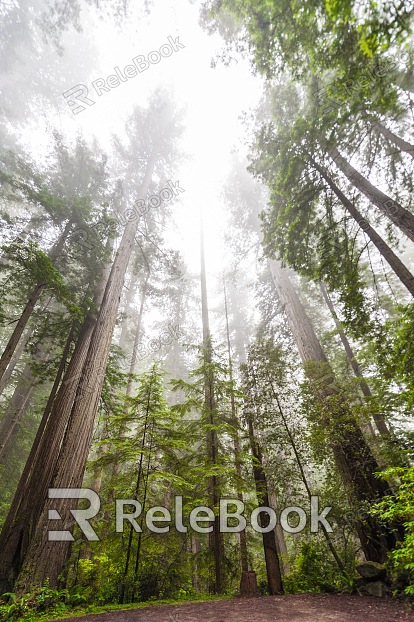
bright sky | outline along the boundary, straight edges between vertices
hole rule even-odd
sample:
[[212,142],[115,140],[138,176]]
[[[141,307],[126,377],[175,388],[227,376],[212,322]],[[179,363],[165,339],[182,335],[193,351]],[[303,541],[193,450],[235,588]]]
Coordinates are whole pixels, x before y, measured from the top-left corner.
[[[181,144],[189,159],[181,167],[177,179],[186,191],[175,208],[178,236],[170,236],[171,244],[183,251],[190,270],[195,272],[199,270],[199,212],[203,208],[205,225],[207,271],[217,275],[222,269],[225,252],[220,236],[224,228],[224,219],[218,196],[228,168],[230,152],[235,145],[242,146],[243,130],[238,118],[241,113],[256,105],[260,97],[262,85],[261,80],[252,76],[247,62],[240,62],[228,68],[220,64],[213,70],[210,65],[212,57],[223,47],[220,36],[208,36],[198,24],[199,4],[191,5],[188,0],[179,0],[172,5],[164,0],[156,0],[149,16],[129,20],[121,34],[110,25],[93,18],[94,27],[84,32],[84,37],[92,37],[100,44],[100,67],[93,80],[113,74],[115,65],[122,69],[140,54],[146,56],[153,50],[158,50],[167,40],[168,36],[179,39],[185,48],[151,66],[144,72],[98,98],[86,76],[79,74],[79,83],[85,83],[90,89],[89,93],[96,103],[75,116],[60,95],[60,126],[74,135],[80,127],[85,135],[96,135],[103,145],[108,145],[111,132],[122,131],[124,119],[136,103],[143,103],[157,84],[164,83],[171,88],[178,103],[187,108],[186,132]],[[68,89],[76,85],[67,83]]]

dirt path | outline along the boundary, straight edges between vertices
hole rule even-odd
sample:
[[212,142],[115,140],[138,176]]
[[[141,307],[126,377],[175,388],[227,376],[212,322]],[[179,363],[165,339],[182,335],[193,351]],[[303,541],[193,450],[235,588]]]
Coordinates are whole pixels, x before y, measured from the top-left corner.
[[405,604],[396,602],[390,598],[377,598],[368,596],[346,595],[301,594],[282,596],[268,596],[256,598],[237,598],[229,600],[192,603],[180,605],[170,605],[129,610],[123,610],[79,617],[66,618],[65,622],[392,622],[396,620],[414,621],[414,609],[408,610]]

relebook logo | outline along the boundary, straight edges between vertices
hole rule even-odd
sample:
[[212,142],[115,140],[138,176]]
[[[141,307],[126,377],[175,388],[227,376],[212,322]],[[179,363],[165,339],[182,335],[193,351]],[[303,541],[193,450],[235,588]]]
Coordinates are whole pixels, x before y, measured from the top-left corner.
[[[147,56],[139,55],[132,59],[133,64],[129,64],[124,67],[122,72],[119,66],[114,66],[114,73],[104,78],[99,78],[92,81],[92,86],[100,98],[105,92],[109,92],[113,89],[118,87],[121,83],[126,82],[146,70],[152,65],[157,64],[164,58],[168,58],[174,53],[186,47],[179,41],[179,37],[167,36],[168,43],[164,43],[159,49],[159,51],[151,51]],[[88,87],[84,84],[79,84],[64,92],[63,95],[69,107],[75,115],[85,110],[85,104],[90,107],[96,103],[90,96]]]
[[[100,541],[89,520],[97,516],[101,504],[99,496],[93,490],[85,488],[70,488],[49,489],[49,499],[89,499],[90,507],[86,509],[71,509],[70,512],[88,541]],[[237,498],[222,498],[219,502],[219,531],[223,533],[238,533],[246,529],[247,521],[243,514],[245,509],[244,503]],[[117,499],[115,507],[115,529],[117,533],[123,533],[126,525],[131,524],[136,532],[143,532],[136,519],[140,517],[142,512],[142,505],[139,501],[132,499]],[[299,533],[306,527],[308,520],[308,515],[302,507],[296,506],[289,506],[281,511],[279,519],[282,529],[289,533]],[[145,524],[148,530],[160,534],[169,532],[172,520],[170,509],[163,506],[155,506],[148,509],[145,515]],[[259,533],[265,533],[275,529],[278,519],[275,511],[271,507],[259,506],[252,511],[249,519],[252,529]],[[189,514],[189,525],[197,533],[209,533],[213,531],[215,518],[213,510],[206,506],[196,506]],[[326,507],[319,513],[319,496],[312,496],[310,502],[310,531],[317,534],[320,522],[328,533],[332,533],[333,529],[326,518],[332,507]],[[185,534],[189,528],[183,523],[183,496],[176,496],[174,504],[174,525],[177,531]],[[48,541],[74,541],[73,535],[67,530],[48,530]],[[56,509],[49,509],[48,520],[63,520]],[[259,516],[262,512],[267,514],[270,522],[264,528],[260,525]],[[289,523],[289,518],[292,514],[298,517],[297,525],[293,526]],[[229,520],[237,521],[236,525],[229,526]],[[127,506],[132,507],[133,511],[126,511]]]

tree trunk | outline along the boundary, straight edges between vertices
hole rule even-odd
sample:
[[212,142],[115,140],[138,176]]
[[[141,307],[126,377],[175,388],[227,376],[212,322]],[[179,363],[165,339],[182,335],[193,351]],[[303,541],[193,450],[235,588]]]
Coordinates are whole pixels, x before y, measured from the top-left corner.
[[384,137],[391,142],[403,152],[408,153],[414,159],[414,145],[405,141],[384,126],[378,121],[372,124],[373,129]]
[[[217,433],[214,428],[215,422],[215,411],[214,378],[211,372],[206,372],[204,381],[205,385],[205,408],[210,428],[207,433],[207,449],[209,456],[210,465],[216,465],[218,458],[218,442]],[[200,246],[201,254],[201,292],[204,360],[206,366],[210,366],[212,362],[212,351],[211,336],[209,326],[209,320],[207,296],[204,243],[203,223],[201,219],[201,242]],[[222,590],[221,565],[220,563],[222,543],[222,535],[219,530],[219,517],[216,515],[213,525],[213,530],[209,535],[209,546],[214,558],[214,580],[211,586],[211,592],[220,594]],[[214,475],[209,478],[208,487],[209,496],[213,507],[217,509],[219,501],[219,484],[217,476]]]
[[[143,469],[143,464],[144,450],[145,446],[150,412],[149,413],[152,386],[150,386],[148,396],[145,417],[143,433],[141,444],[141,449],[135,493],[135,500],[138,500],[139,491]],[[131,522],[127,549],[127,553],[123,576],[120,596],[119,601],[120,604],[124,604],[125,588],[126,579],[128,574],[129,564],[132,548],[132,544],[134,529]],[[142,513],[144,510],[144,505],[142,505]]]
[[33,328],[29,328],[20,343],[3,376],[0,382],[0,394],[1,396],[9,381],[15,368],[23,353],[29,339],[33,332]]
[[14,353],[24,330],[36,304],[40,297],[44,288],[45,284],[38,284],[32,292],[26,305],[6,346],[0,359],[0,380],[1,380]]
[[[20,342],[18,347],[9,364],[0,382],[0,395],[2,394],[8,383],[16,366],[20,359],[23,353],[28,341],[33,333],[33,328],[28,328],[24,337]],[[49,296],[45,301],[43,309],[47,308],[53,296]]]
[[339,152],[335,146],[329,154],[343,174],[348,178],[352,185],[365,195],[371,202],[379,208],[381,212],[399,228],[410,240],[414,241],[414,215],[384,193],[374,186],[351,166],[343,156]]
[[125,344],[128,330],[128,315],[130,311],[131,302],[136,292],[137,275],[133,274],[132,273],[130,285],[125,298],[125,307],[124,312],[125,316],[122,322],[121,332],[118,347],[123,348]]
[[[269,383],[271,387],[273,396],[276,401],[278,408],[280,414],[292,448],[294,453],[295,457],[301,476],[304,485],[310,501],[312,500],[312,494],[305,474],[305,470],[297,448],[296,443],[287,423],[286,418],[282,410],[278,396],[274,390],[271,378],[269,378]],[[322,523],[322,529],[329,548],[341,572],[344,573],[344,567],[324,525]]]
[[[144,306],[148,287],[149,274],[148,272],[142,291],[140,307],[136,328],[133,347],[129,372],[132,376],[135,372],[136,363],[137,357],[137,352],[140,338],[141,334],[141,329]],[[130,377],[127,384],[126,395],[130,396],[131,394],[133,382],[132,378]]]
[[[148,274],[145,281],[142,293],[140,308],[135,334],[134,342],[131,359],[129,372],[132,376],[135,372],[137,356],[137,352],[141,331],[143,312],[147,289],[149,276]],[[116,460],[113,466],[112,473],[112,478],[115,479],[119,475],[120,467],[118,460]],[[127,383],[126,395],[130,396],[132,391],[133,381],[132,377],[130,376]],[[111,504],[115,502],[115,490],[113,487],[108,494],[108,503]],[[124,430],[121,430],[119,435],[124,436]]]
[[402,71],[396,71],[394,75],[395,75],[394,83],[402,89],[406,91],[414,93],[414,76],[410,73]]
[[[283,589],[279,558],[276,546],[275,534],[273,530],[262,534],[268,583],[268,587],[270,595],[283,594]],[[252,418],[250,415],[248,419],[250,444],[253,458],[253,474],[255,483],[258,502],[260,506],[270,507],[266,477],[263,467],[262,460],[262,454],[254,436]],[[270,520],[269,515],[261,511],[260,516],[260,523],[262,528],[268,527]]]
[[[0,359],[0,380],[1,380],[14,353],[24,330],[36,304],[40,297],[45,286],[46,285],[41,283],[36,285],[30,296],[25,308],[18,322]],[[72,221],[69,221],[66,226],[64,231],[54,246],[49,254],[53,265],[60,254],[67,236],[72,225]]]
[[346,197],[327,174],[315,161],[311,160],[312,165],[320,174],[333,191],[350,214],[368,236],[381,254],[410,293],[414,297],[414,277],[406,267],[390,248],[362,216],[358,210],[354,206]]
[[[38,431],[0,535],[0,592],[13,590],[14,580],[20,571],[44,503],[51,483],[64,433],[71,412],[85,359],[96,320],[96,315],[91,312],[87,316],[82,326],[76,345],[55,400],[49,398]],[[99,308],[103,295],[110,268],[109,264],[104,271],[94,299],[94,305]],[[62,358],[58,374],[64,371],[69,346],[67,342]]]
[[[280,558],[280,566],[282,575],[289,574],[290,570],[283,559],[283,558],[287,559],[288,551],[283,530],[278,521],[274,531],[277,551]],[[275,487],[271,476],[269,472],[269,457],[263,450],[262,455],[262,461],[265,471],[270,507],[278,513],[280,509],[276,494],[274,491]]]
[[[77,488],[81,486],[92,437],[94,424],[99,405],[103,382],[125,276],[134,244],[134,240],[138,225],[138,220],[127,222],[109,277],[104,296],[90,342],[88,351],[82,370],[83,382],[78,385],[77,394],[63,442],[53,480],[52,487],[59,488]],[[74,504],[69,498],[59,500],[46,500],[22,571],[15,587],[20,594],[27,591],[31,584],[41,585],[48,576],[51,586],[57,586],[59,576],[70,552],[71,542],[48,542],[48,509],[56,509],[64,520],[69,514],[69,507]],[[143,198],[148,190],[156,158],[155,149],[148,162],[143,182],[140,189],[139,198]]]
[[[32,395],[35,388],[36,379],[33,374],[30,364],[27,364],[24,369],[20,377],[16,386],[12,397],[0,424],[0,465],[5,464],[8,456],[13,448],[19,429],[19,424],[24,417]],[[44,347],[41,346],[38,352],[32,356],[32,361],[38,363],[47,361],[50,355],[45,351]]]
[[[27,375],[27,369],[15,390],[14,394],[2,420],[0,432],[0,465],[4,465],[12,449],[19,429],[18,425],[25,412],[34,388],[33,384],[28,384],[33,378]],[[30,367],[28,366],[30,373]]]
[[[367,398],[372,397],[372,394],[367,383],[363,377],[353,351],[339,321],[330,297],[323,283],[320,281],[320,288],[325,301],[330,311],[333,318],[342,342],[348,359],[352,367],[354,373],[360,380],[359,385],[363,394]],[[390,433],[388,428],[382,416],[375,409],[372,413],[376,426],[381,435],[385,439],[389,439]]]
[[[370,507],[390,491],[387,484],[372,475],[378,470],[378,466],[357,424],[339,390],[335,385],[335,377],[297,294],[286,273],[280,266],[279,262],[271,261],[270,266],[275,288],[283,305],[292,334],[297,346],[308,377],[314,386],[315,396],[320,406],[324,423],[331,433],[331,445],[336,464],[348,496],[350,505],[355,509],[356,519],[355,526],[365,555],[368,560],[382,562],[386,559],[388,551],[395,549],[396,537],[392,526],[381,528],[380,524],[370,515],[365,513],[363,522],[358,516],[358,512],[368,506]],[[333,401],[336,396],[337,403]]]
[[191,551],[193,556],[192,565],[193,566],[192,571],[192,586],[196,594],[200,591],[200,577],[198,571],[197,561],[195,557],[196,554],[201,552],[201,547],[200,540],[197,539],[194,533],[191,533]]
[[[241,486],[242,480],[239,440],[238,430],[239,424],[237,417],[234,396],[232,393],[231,396],[232,425],[234,429],[234,439],[233,437],[234,446],[235,464],[239,487]],[[240,542],[241,572],[249,572],[248,559],[248,554],[246,534],[246,530],[244,529],[239,534]],[[223,278],[224,293],[227,341],[229,365],[229,372],[230,382],[233,383],[233,372],[231,352],[231,347],[229,330],[228,313],[226,289],[224,280]],[[238,499],[242,502],[244,501],[242,492],[239,488],[238,493]]]

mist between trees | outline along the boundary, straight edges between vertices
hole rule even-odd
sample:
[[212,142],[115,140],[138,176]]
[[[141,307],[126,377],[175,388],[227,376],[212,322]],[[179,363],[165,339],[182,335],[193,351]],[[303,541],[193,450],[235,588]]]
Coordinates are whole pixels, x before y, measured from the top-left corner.
[[161,203],[168,203],[172,199],[181,193],[186,192],[179,184],[179,180],[173,183],[170,179],[167,186],[161,189],[159,193],[149,196],[146,200],[142,199],[138,199],[130,208],[126,208],[124,212],[120,213],[113,211],[110,218],[96,223],[87,229],[81,228],[76,228],[70,237],[78,245],[87,250],[92,250],[95,246],[91,240],[95,235],[101,242],[110,233],[114,235],[117,231],[119,226],[125,227],[127,223],[140,218],[151,209],[160,207]]
[[147,343],[141,342],[134,347],[130,356],[124,357],[123,361],[130,364],[135,360],[142,360],[160,351],[164,347],[170,345],[172,341],[186,336],[185,332],[182,331],[178,325],[174,326],[169,325],[159,336],[148,339]]
[[[199,6],[121,2],[18,0],[3,6],[0,53],[2,82],[0,173],[0,598],[0,622],[56,615],[86,607],[242,593],[380,593],[410,598],[414,592],[413,498],[414,466],[414,182],[414,60],[412,52],[413,8],[370,5],[364,12],[355,3],[209,0]],[[171,32],[180,31],[182,17],[198,31],[186,48]],[[107,78],[99,78],[104,52],[134,59],[130,65],[110,60]],[[371,570],[377,581],[360,580],[361,565]],[[90,491],[99,501],[95,509],[79,491]],[[139,40],[148,51],[146,56],[134,56]]]
[[[167,36],[168,44],[163,44],[158,51],[151,51],[147,56],[139,55],[132,59],[133,65],[126,65],[122,71],[117,65],[114,68],[115,73],[110,75],[106,79],[100,78],[92,81],[92,85],[97,95],[100,97],[106,92],[118,87],[122,82],[126,82],[149,68],[150,65],[157,64],[164,58],[170,57],[174,53],[186,47],[179,41],[179,37]],[[79,84],[64,92],[63,96],[74,115],[78,114],[86,109],[84,105],[91,106],[97,103],[89,97],[89,91],[87,86],[83,84]]]

